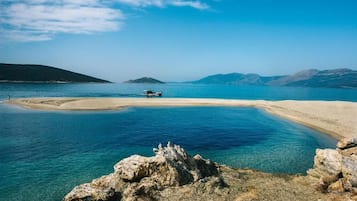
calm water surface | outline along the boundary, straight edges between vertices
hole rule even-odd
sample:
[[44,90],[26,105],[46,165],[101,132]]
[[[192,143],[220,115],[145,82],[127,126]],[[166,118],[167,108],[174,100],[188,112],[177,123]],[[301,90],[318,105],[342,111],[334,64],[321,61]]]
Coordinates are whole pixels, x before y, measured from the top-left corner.
[[[121,159],[135,153],[148,156],[152,155],[152,147],[160,143],[166,144],[169,140],[184,147],[191,155],[199,153],[206,158],[235,167],[247,167],[270,172],[303,173],[312,166],[315,148],[335,147],[336,141],[328,136],[305,127],[268,114],[261,110],[253,108],[216,107],[130,108],[120,111],[94,112],[56,112],[28,110],[0,103],[0,200],[59,200],[76,185],[90,181],[95,178],[113,171],[112,166]],[[0,84],[0,99],[5,100],[10,93],[11,97],[64,96],[87,97],[139,97],[143,89],[163,90],[166,97],[195,97],[218,98],[262,99],[275,100],[290,99],[327,100],[339,100],[356,101],[357,95],[356,90],[338,89],[325,89],[269,87],[246,87],[215,85],[201,85],[179,84],[157,85],[99,84],[68,84],[50,85],[28,84]]]
[[216,85],[184,84],[177,83],[167,84],[154,84],[150,85],[146,84],[45,84],[0,84],[0,99],[6,99],[8,95],[15,97],[58,97],[62,96],[83,97],[141,97],[143,90],[150,89],[156,91],[163,91],[165,97],[181,97],[204,98],[217,98],[240,99],[253,99],[276,100],[284,100],[288,99],[295,100],[334,100],[357,101],[357,89],[345,89],[323,88],[291,87],[277,87],[255,86]]

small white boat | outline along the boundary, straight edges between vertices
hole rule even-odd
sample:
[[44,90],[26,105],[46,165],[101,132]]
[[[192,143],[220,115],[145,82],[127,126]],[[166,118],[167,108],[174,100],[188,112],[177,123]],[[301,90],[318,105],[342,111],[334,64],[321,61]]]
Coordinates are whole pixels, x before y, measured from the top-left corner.
[[145,90],[144,93],[145,96],[148,97],[161,97],[162,96],[162,92],[160,91],[161,92],[156,92],[149,90]]

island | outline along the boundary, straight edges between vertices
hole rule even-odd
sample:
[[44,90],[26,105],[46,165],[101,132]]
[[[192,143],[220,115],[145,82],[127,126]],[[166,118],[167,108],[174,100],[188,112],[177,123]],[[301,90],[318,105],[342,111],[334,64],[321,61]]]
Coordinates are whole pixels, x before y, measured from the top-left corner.
[[42,65],[22,64],[10,64],[0,63],[0,83],[61,83],[110,83],[109,81],[70,71],[54,67]]
[[164,84],[165,82],[159,80],[154,78],[148,77],[144,77],[140,78],[137,78],[139,79],[125,81],[124,83],[130,83],[145,84]]
[[342,68],[343,69],[324,70],[320,70],[312,69],[301,71],[291,75],[273,76],[262,76],[258,74],[245,74],[239,73],[219,74],[211,75],[195,81],[190,82],[192,83],[197,84],[218,84],[241,85],[247,85],[270,86],[284,86],[307,87],[318,87],[341,88],[357,88],[357,70],[346,69]]

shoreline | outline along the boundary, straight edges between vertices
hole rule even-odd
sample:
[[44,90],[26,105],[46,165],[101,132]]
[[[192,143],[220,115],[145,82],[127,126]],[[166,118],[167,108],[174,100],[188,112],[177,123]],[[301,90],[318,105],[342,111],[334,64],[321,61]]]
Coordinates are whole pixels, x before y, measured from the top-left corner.
[[59,98],[29,98],[13,99],[5,103],[17,105],[28,109],[47,110],[87,111],[118,110],[129,107],[176,107],[199,106],[219,106],[242,107],[253,107],[262,109],[270,114],[284,118],[322,132],[333,137],[338,140],[342,138],[346,138],[357,137],[357,102],[335,101],[298,101],[292,100],[276,101],[254,100],[220,99],[198,98],[81,98],[61,97]]

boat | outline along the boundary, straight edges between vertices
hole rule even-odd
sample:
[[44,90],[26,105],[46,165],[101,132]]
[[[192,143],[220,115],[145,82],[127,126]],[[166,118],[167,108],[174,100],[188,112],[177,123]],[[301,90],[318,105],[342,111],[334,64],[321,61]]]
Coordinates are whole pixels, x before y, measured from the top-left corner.
[[150,90],[144,90],[144,95],[147,97],[161,97],[162,96],[162,92],[161,91],[157,92]]

